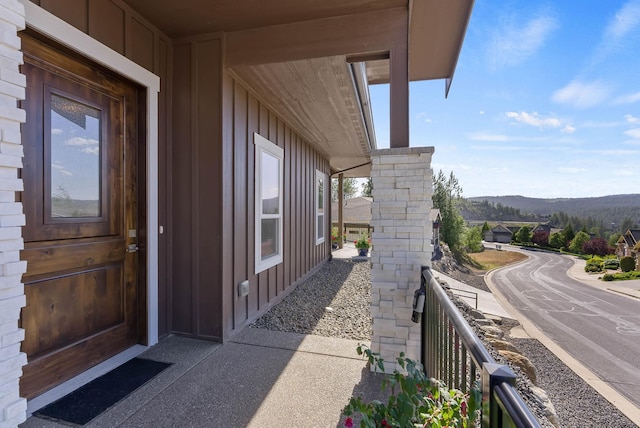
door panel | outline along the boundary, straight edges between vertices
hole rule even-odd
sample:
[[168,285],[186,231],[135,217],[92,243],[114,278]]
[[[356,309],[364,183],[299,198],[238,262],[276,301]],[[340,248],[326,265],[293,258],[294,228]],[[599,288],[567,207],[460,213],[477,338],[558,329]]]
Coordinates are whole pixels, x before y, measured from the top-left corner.
[[137,244],[137,181],[138,91],[133,85],[79,59],[27,35],[22,36],[25,63],[22,70],[27,77],[27,94],[22,106],[28,115],[23,129],[24,159],[22,200],[27,221],[23,232],[25,247],[21,255],[27,262],[27,273],[23,276],[27,305],[22,311],[21,326],[26,330],[22,348],[28,358],[21,381],[21,395],[31,398],[137,343],[140,309],[145,303],[138,301],[138,253],[126,249]]

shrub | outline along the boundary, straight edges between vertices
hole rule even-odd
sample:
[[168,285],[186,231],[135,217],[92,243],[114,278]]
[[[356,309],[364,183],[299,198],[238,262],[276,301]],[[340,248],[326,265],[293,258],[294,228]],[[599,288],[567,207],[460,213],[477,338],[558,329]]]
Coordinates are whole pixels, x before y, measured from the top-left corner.
[[586,254],[590,254],[602,256],[608,255],[613,253],[614,249],[610,247],[608,243],[605,239],[601,238],[594,238],[582,244],[582,252]]
[[625,256],[620,259],[620,269],[624,272],[629,272],[633,270],[634,270],[635,265],[635,261],[633,257],[629,256]]
[[614,275],[612,274],[606,273],[608,274],[604,274],[602,278],[603,281],[613,281],[614,279]]
[[603,263],[603,268],[605,269],[616,270],[620,267],[620,263],[618,259],[616,258],[612,258],[608,259],[605,259]]
[[601,257],[595,256],[590,258],[586,261],[585,272],[601,272],[603,269],[603,260]]
[[[391,376],[383,380],[383,389],[390,385],[393,393],[389,398],[387,404],[376,400],[366,404],[361,397],[352,397],[342,412],[346,417],[344,425],[349,428],[353,427],[352,415],[360,414],[362,418],[360,423],[360,427],[457,427],[464,428],[474,426],[479,413],[481,402],[481,391],[474,386],[468,395],[457,389],[449,389],[440,381],[427,377],[421,364],[405,357],[402,352],[397,360],[399,366],[406,370],[406,374],[402,374],[395,370]],[[373,368],[384,370],[383,360],[378,355],[363,345],[359,345],[357,351],[359,355],[365,354]]]

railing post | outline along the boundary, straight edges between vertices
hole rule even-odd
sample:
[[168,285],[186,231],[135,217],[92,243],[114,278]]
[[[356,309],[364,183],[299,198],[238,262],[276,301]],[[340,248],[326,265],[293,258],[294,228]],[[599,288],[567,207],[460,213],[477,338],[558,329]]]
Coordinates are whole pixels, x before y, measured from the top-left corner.
[[483,363],[482,368],[482,428],[500,428],[509,426],[513,426],[508,417],[504,418],[495,396],[494,391],[495,386],[501,383],[506,382],[515,387],[516,374],[507,366],[493,363]]

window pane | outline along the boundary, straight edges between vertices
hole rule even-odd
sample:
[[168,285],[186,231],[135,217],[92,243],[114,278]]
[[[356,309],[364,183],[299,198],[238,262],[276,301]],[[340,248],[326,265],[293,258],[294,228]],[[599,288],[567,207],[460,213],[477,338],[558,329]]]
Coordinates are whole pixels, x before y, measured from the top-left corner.
[[279,159],[265,152],[262,152],[261,177],[262,195],[261,193],[263,214],[279,214]]
[[279,219],[262,219],[261,224],[261,260],[264,260],[270,257],[278,254],[278,242],[279,230],[278,232]]
[[319,213],[323,213],[323,191],[324,181],[322,177],[318,177],[317,179],[318,199],[318,209]]
[[324,237],[324,215],[319,215],[317,218],[318,223],[317,228],[318,232],[317,239],[323,239]]
[[61,96],[51,94],[51,148],[51,217],[100,217],[100,185],[101,111],[91,107]]

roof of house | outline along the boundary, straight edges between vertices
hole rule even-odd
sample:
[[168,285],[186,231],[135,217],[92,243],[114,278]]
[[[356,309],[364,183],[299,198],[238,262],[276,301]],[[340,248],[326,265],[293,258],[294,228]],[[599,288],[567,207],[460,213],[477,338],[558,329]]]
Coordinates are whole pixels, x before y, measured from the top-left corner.
[[345,177],[367,177],[370,173],[370,153],[377,148],[368,88],[368,84],[389,82],[391,71],[390,51],[408,42],[407,60],[409,80],[445,79],[445,94],[449,89],[475,0],[233,0],[124,0],[133,8],[161,30],[178,41],[193,36],[215,38],[224,36],[224,65],[234,78],[248,85],[259,99],[285,120],[324,157],[329,160],[332,171],[343,171]]
[[497,225],[491,229],[491,232],[495,234],[499,234],[504,233],[513,234],[513,232],[511,230],[504,226],[500,224]]
[[[357,197],[344,200],[343,209],[343,223],[364,223],[369,224],[371,220],[371,205],[374,198],[366,197]],[[338,202],[332,202],[332,222],[338,222]]]
[[429,218],[431,222],[435,222],[436,221],[441,220],[441,216],[440,211],[439,209],[431,209],[429,214]]

